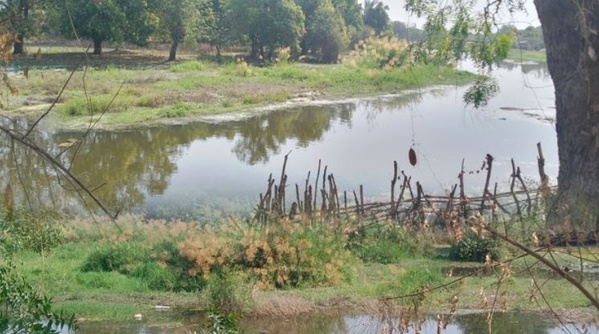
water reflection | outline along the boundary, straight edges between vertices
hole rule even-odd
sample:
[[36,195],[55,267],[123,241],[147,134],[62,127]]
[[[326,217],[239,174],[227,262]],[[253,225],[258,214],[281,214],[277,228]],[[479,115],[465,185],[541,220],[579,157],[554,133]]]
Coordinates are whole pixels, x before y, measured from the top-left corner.
[[[537,313],[515,312],[495,312],[493,316],[493,320],[490,327],[485,313],[474,313],[453,316],[440,327],[436,316],[432,315],[424,319],[404,324],[399,317],[384,318],[380,316],[358,315],[335,315],[323,313],[294,317],[267,317],[256,319],[244,319],[239,324],[242,331],[247,334],[277,333],[296,334],[357,334],[370,333],[435,334],[439,333],[446,334],[546,334],[569,333],[596,333],[599,329],[595,324],[568,323],[562,325],[550,322]],[[77,333],[82,334],[90,333],[99,334],[127,333],[136,334],[192,333],[200,330],[197,317],[184,317],[176,320],[183,325],[173,328],[147,325],[142,322],[125,324],[101,322],[94,322],[82,323]],[[63,330],[64,334],[69,331]]]
[[517,62],[507,61],[501,64],[501,68],[505,70],[511,71],[515,71],[523,73],[523,74],[532,75],[539,79],[546,80],[550,80],[550,74],[547,67],[546,63],[530,62]]
[[490,327],[487,321],[487,313],[478,313],[455,316],[440,330],[435,316],[409,324],[406,328],[402,327],[402,323],[399,318],[382,318],[378,316],[324,316],[284,319],[257,319],[243,324],[243,328],[247,334],[268,333],[309,334],[333,334],[342,333],[349,334],[370,333],[435,334],[439,333],[450,334],[482,334],[486,333],[501,334],[551,334],[567,332],[582,332],[586,329],[590,333],[599,330],[595,325],[579,324],[553,325],[537,314],[512,312],[505,313],[499,312],[493,315],[493,320]]
[[268,162],[271,156],[281,153],[280,148],[284,146],[287,141],[295,141],[297,146],[301,148],[308,147],[311,142],[320,140],[325,132],[330,130],[332,122],[337,120],[351,128],[352,113],[356,108],[355,103],[344,103],[330,106],[297,107],[282,111],[265,114],[250,118],[241,122],[235,122],[227,125],[236,127],[237,136],[232,151],[240,161],[251,165]]
[[[397,160],[401,168],[415,180],[420,180],[426,193],[444,192],[454,184],[464,158],[466,170],[477,170],[488,152],[496,158],[494,181],[505,185],[511,172],[510,158],[514,158],[526,176],[534,179],[536,172],[536,142],[542,142],[547,163],[546,170],[549,175],[557,174],[557,150],[554,126],[549,122],[540,122],[520,111],[535,112],[541,118],[554,118],[554,97],[550,80],[544,75],[528,75],[537,71],[515,63],[496,72],[502,91],[483,111],[465,107],[461,99],[465,87],[450,87],[409,92],[400,96],[388,96],[348,103],[295,107],[284,110],[266,111],[232,119],[228,116],[185,125],[173,125],[135,131],[109,132],[92,132],[80,145],[59,157],[92,188],[102,201],[115,210],[142,212],[151,217],[178,218],[200,218],[209,222],[230,214],[241,215],[251,210],[270,173],[279,174],[285,153],[292,152],[287,171],[290,183],[303,183],[308,171],[315,171],[320,158],[334,174],[341,189],[351,191],[364,184],[367,199],[383,199],[388,196],[393,160]],[[66,183],[57,185],[55,171],[23,148],[11,150],[4,146],[0,152],[0,175],[3,182],[24,185],[16,192],[22,202],[32,207],[49,206],[74,209],[77,197]],[[45,134],[36,134],[36,140],[57,155],[61,152],[57,145],[82,136],[77,131]],[[467,187],[476,194],[482,186],[480,174],[467,175]],[[419,163],[414,168],[406,161],[409,148],[416,149]],[[539,73],[545,73],[543,67],[538,68]]]

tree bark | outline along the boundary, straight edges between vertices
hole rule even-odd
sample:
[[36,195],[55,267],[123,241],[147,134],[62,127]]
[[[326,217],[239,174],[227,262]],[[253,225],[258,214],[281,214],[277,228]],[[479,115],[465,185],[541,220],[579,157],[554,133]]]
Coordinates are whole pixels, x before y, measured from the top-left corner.
[[599,227],[599,35],[599,3],[595,0],[534,0],[543,31],[547,54],[547,65],[555,86],[556,114],[556,128],[558,144],[559,168],[557,197],[549,208],[548,225],[568,224],[575,228],[584,227],[596,229]]
[[22,39],[15,41],[13,47],[13,54],[16,55],[20,55],[24,53],[24,44]]
[[176,60],[177,50],[178,49],[179,41],[177,40],[173,40],[170,48],[168,61],[174,61]]
[[93,41],[94,49],[93,54],[97,55],[101,55],[102,53],[102,39],[95,39],[94,37]]
[[216,57],[217,63],[221,63],[222,61],[221,48],[220,44],[216,44],[216,52],[217,50]]

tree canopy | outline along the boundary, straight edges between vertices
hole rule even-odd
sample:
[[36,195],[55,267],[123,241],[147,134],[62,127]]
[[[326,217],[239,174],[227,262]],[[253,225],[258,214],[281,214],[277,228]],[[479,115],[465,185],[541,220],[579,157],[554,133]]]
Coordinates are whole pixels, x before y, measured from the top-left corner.
[[[367,1],[365,10],[359,0],[175,0],[104,0],[98,1],[76,0],[52,0],[43,12],[48,16],[46,31],[51,34],[57,32],[68,38],[89,39],[93,41],[95,54],[102,54],[102,42],[107,41],[118,44],[128,42],[143,46],[150,40],[171,43],[169,59],[175,61],[178,45],[191,35],[198,43],[207,43],[216,48],[217,59],[220,57],[222,47],[233,44],[250,47],[252,58],[271,59],[279,48],[290,48],[293,57],[310,54],[313,61],[333,62],[339,59],[339,53],[365,38],[388,29],[389,25],[388,8],[379,0]],[[28,11],[19,10],[21,4],[31,0],[7,0],[5,4],[9,5],[0,15],[17,11],[22,14]],[[19,22],[24,21],[25,15],[20,15]],[[21,35],[27,35],[23,27]],[[15,23],[14,27],[22,26]]]
[[66,37],[90,38],[94,44],[94,54],[102,54],[102,42],[109,41],[120,43],[126,41],[140,45],[144,45],[158,23],[157,14],[149,10],[147,2],[143,0],[105,0],[99,1],[77,0],[56,0],[55,8],[61,33]]

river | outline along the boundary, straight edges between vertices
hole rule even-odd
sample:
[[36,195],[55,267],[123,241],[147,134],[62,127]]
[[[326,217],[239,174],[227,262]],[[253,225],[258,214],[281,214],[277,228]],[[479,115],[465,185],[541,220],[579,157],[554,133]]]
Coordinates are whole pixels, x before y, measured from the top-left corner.
[[[400,169],[422,184],[426,194],[444,194],[455,184],[464,160],[467,191],[478,196],[483,186],[481,166],[487,153],[495,158],[492,180],[504,188],[509,185],[512,157],[533,185],[537,180],[536,143],[542,143],[546,160],[546,172],[555,180],[558,168],[553,87],[545,65],[506,63],[495,72],[501,91],[485,108],[476,109],[461,102],[466,87],[455,86],[437,87],[366,99],[349,100],[336,103],[314,101],[300,105],[291,103],[285,108],[273,108],[229,115],[208,117],[188,124],[153,127],[141,130],[110,132],[102,131],[92,132],[82,140],[80,147],[59,156],[89,185],[110,209],[143,214],[150,218],[217,220],[230,214],[246,216],[257,202],[259,193],[265,190],[269,174],[279,175],[285,155],[290,154],[287,169],[290,184],[303,183],[310,170],[314,176],[320,159],[334,175],[340,190],[353,191],[363,184],[367,200],[388,199],[394,160]],[[22,201],[38,208],[35,197],[40,197],[40,203],[75,212],[83,210],[77,195],[52,177],[55,173],[22,149],[12,152],[8,149],[0,152],[7,168],[0,168],[4,180],[10,180],[14,188],[23,183],[26,187],[15,192]],[[38,134],[38,139],[58,155],[58,144],[81,137],[81,132],[52,131]],[[408,161],[409,148],[415,149],[418,162],[414,167]],[[35,196],[30,189],[39,189]]]

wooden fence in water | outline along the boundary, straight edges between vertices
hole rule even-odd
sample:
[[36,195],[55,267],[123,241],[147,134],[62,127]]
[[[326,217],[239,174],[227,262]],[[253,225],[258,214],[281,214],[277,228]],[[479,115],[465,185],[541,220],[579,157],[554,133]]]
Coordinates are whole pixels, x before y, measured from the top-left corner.
[[390,185],[390,197],[388,201],[365,202],[363,185],[356,191],[339,193],[334,174],[328,173],[326,165],[323,170],[320,161],[313,184],[309,173],[302,187],[298,184],[291,186],[287,183],[286,169],[288,158],[286,154],[278,183],[270,174],[265,192],[260,195],[260,199],[255,211],[254,222],[263,224],[280,219],[301,220],[299,219],[319,220],[350,219],[355,220],[390,221],[417,223],[450,221],[459,217],[466,218],[473,214],[505,214],[522,219],[533,214],[540,199],[549,195],[553,188],[548,185],[548,178],[544,170],[545,162],[540,142],[537,146],[538,154],[537,161],[540,180],[539,186],[532,189],[527,185],[513,159],[511,160],[512,168],[509,191],[498,192],[498,184],[490,185],[494,158],[488,154],[481,169],[487,171],[482,194],[475,196],[468,196],[465,192],[464,177],[465,173],[463,164],[456,183],[451,189],[448,195],[433,195],[425,193],[420,182],[413,183],[411,177],[398,170],[398,163],[394,161],[394,170]]

